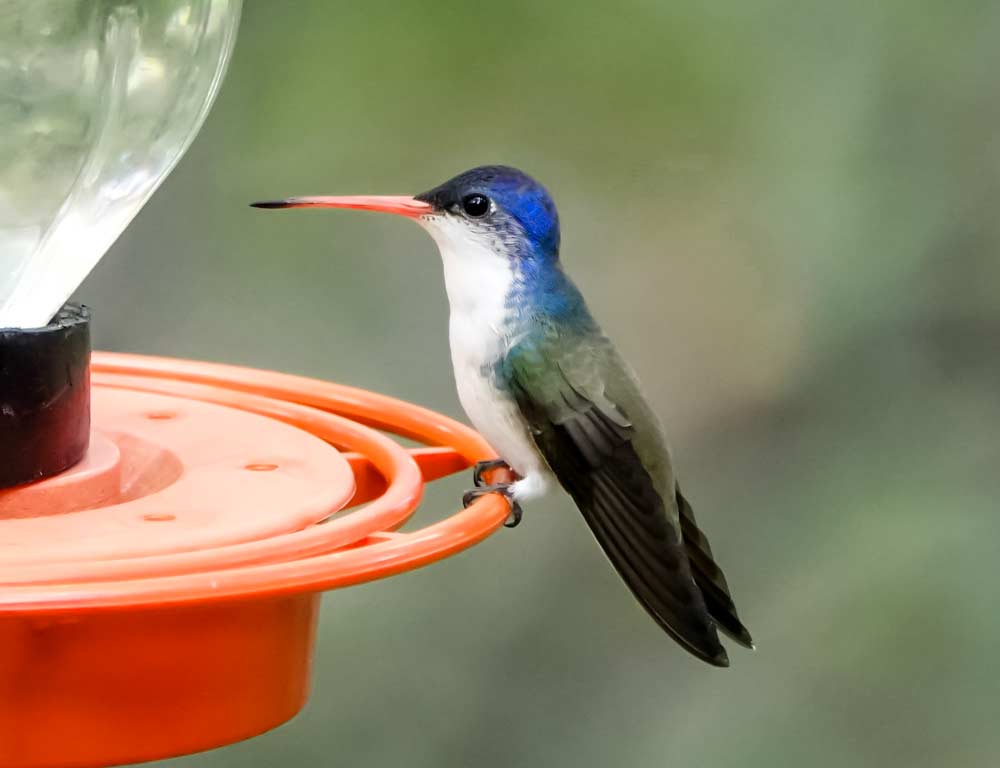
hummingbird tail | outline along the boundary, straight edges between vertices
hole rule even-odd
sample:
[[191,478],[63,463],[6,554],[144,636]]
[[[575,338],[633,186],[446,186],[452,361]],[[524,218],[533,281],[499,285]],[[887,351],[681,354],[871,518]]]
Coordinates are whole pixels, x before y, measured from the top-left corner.
[[718,639],[718,625],[711,615],[707,602],[695,576],[681,531],[671,526],[662,500],[629,442],[616,447],[617,460],[591,473],[584,482],[582,473],[575,473],[564,483],[576,502],[597,540],[628,587],[657,624],[692,654],[714,666],[725,667],[729,665],[728,655]]
[[724,573],[714,560],[708,539],[696,524],[693,511],[689,503],[677,488],[676,499],[680,515],[681,531],[695,582],[701,591],[710,616],[718,628],[735,642],[749,649],[753,649],[754,645],[750,634],[739,618]]

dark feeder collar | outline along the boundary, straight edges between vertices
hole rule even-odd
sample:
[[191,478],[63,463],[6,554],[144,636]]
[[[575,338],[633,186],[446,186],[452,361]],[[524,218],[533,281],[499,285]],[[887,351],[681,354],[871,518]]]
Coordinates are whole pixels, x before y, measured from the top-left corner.
[[87,451],[90,431],[90,312],[84,305],[66,304],[46,327],[31,329],[0,329],[0,488],[6,488],[56,475],[80,461]]

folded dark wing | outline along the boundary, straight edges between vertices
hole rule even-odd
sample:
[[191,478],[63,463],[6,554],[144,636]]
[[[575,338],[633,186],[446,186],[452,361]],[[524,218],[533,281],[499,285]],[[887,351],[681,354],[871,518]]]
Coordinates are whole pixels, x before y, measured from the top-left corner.
[[[629,420],[628,405],[614,402],[607,393],[601,368],[608,358],[592,348],[557,348],[555,340],[525,340],[509,352],[502,372],[531,426],[534,440],[561,484],[573,498],[604,551],[638,600],[663,629],[693,654],[714,665],[728,666],[728,657],[718,638],[716,623],[726,631],[740,626],[721,572],[714,565],[706,542],[690,516],[689,527],[694,538],[693,548],[686,542],[683,518],[678,511],[679,496],[663,494],[636,444],[637,430]],[[668,466],[669,458],[664,454],[661,465]]]

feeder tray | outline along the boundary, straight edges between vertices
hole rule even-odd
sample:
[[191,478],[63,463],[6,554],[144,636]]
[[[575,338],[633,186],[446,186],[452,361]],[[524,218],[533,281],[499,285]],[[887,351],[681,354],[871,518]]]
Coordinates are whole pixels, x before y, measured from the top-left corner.
[[[0,492],[0,764],[6,768],[101,766],[145,761],[204,750],[259,734],[293,717],[306,703],[320,592],[399,573],[438,560],[478,542],[502,525],[510,510],[503,497],[491,493],[461,512],[414,532],[399,532],[421,499],[423,483],[457,472],[493,454],[477,433],[441,415],[390,398],[306,378],[214,364],[100,353],[92,364],[92,428],[89,452],[79,464],[49,479]],[[415,440],[423,446],[406,449],[383,432]]]

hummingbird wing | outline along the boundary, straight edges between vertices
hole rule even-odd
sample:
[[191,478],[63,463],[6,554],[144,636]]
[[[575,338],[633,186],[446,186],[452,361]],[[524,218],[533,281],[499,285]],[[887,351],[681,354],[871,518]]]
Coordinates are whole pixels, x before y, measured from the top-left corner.
[[550,327],[521,340],[505,356],[501,371],[530,427],[535,442],[564,489],[571,495],[607,556],[640,603],[665,631],[697,657],[716,666],[728,666],[728,657],[718,638],[717,626],[743,645],[751,646],[750,635],[738,618],[724,575],[714,560],[706,537],[697,527],[689,504],[679,492],[670,464],[669,453],[656,417],[644,400],[634,375],[608,339],[599,333],[565,335]]

